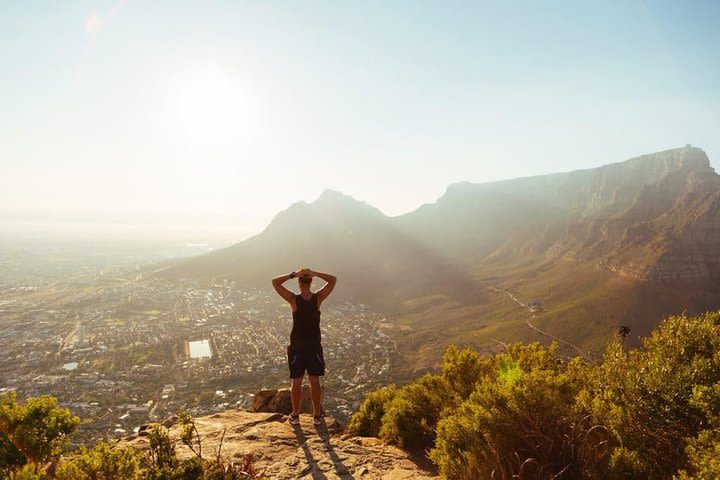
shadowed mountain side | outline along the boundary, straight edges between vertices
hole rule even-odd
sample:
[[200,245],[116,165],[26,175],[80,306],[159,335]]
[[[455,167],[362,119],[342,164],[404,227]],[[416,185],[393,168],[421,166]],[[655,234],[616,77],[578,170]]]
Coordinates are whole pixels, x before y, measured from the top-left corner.
[[373,207],[336,192],[327,191],[313,203],[296,203],[278,215],[262,233],[243,242],[202,256],[180,261],[161,271],[159,275],[201,278],[232,278],[241,285],[267,287],[271,278],[295,268],[307,266],[336,274],[340,280],[332,297],[371,304],[387,310],[395,310],[404,300],[434,293],[463,303],[482,301],[485,291],[475,286],[468,272],[424,246],[397,228],[391,220]]

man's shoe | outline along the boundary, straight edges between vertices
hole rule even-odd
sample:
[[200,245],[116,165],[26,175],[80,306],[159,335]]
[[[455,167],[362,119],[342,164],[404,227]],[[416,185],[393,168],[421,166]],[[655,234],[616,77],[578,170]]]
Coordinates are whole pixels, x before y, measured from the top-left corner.
[[313,417],[313,421],[314,425],[321,425],[324,421],[324,414],[321,410],[321,413],[317,416],[315,416]]
[[300,419],[299,415],[291,415],[293,414],[289,415],[288,420],[290,424],[296,425],[300,424]]

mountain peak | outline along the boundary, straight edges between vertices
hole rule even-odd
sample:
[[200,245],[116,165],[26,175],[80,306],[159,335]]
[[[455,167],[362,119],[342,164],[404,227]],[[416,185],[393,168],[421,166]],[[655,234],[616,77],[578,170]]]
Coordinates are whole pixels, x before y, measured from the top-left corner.
[[378,209],[362,201],[338,191],[330,189],[325,189],[319,197],[313,202],[309,204],[310,207],[319,208],[323,210],[339,211],[340,210],[350,210],[361,211],[379,216],[385,216]]
[[344,199],[357,200],[339,191],[331,189],[325,189],[321,194],[316,201],[320,201],[335,200]]
[[344,205],[359,205],[368,206],[366,203],[356,199],[355,198],[338,191],[330,189],[325,189],[322,193],[311,205],[321,205],[325,204]]

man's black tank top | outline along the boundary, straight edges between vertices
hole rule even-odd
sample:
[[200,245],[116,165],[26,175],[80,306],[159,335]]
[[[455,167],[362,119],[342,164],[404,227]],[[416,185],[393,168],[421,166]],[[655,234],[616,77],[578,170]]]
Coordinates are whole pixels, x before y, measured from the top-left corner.
[[317,302],[317,294],[313,294],[311,298],[306,300],[300,295],[295,295],[296,309],[293,313],[293,325],[290,338],[291,347],[296,348],[318,348],[321,344],[320,321],[320,313]]

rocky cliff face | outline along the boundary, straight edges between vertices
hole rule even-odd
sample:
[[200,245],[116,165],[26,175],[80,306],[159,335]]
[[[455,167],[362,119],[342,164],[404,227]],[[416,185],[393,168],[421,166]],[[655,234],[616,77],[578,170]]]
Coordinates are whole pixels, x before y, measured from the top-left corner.
[[[372,479],[395,480],[439,478],[404,451],[381,443],[378,439],[343,435],[341,426],[330,417],[322,426],[314,426],[310,415],[301,415],[301,425],[289,425],[286,416],[279,413],[258,413],[239,410],[232,410],[195,420],[203,445],[203,452],[215,452],[222,438],[222,455],[229,460],[242,460],[246,454],[255,454],[256,465],[270,479]],[[119,448],[130,446],[141,449],[148,448],[147,435],[139,434],[120,441]],[[168,427],[171,438],[178,440],[181,428],[172,418],[163,423]],[[179,458],[189,458],[193,454],[178,442],[177,450]]]
[[720,188],[720,177],[710,167],[708,158],[701,149],[686,148],[672,151],[664,156],[674,160],[673,164],[665,157],[665,172],[657,181],[644,187],[632,205],[609,222],[617,233],[616,238],[608,242],[608,267],[621,275],[642,280],[667,281],[717,278],[720,274]]

